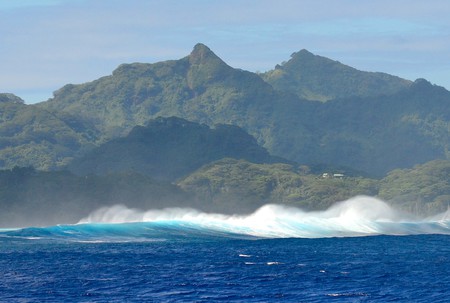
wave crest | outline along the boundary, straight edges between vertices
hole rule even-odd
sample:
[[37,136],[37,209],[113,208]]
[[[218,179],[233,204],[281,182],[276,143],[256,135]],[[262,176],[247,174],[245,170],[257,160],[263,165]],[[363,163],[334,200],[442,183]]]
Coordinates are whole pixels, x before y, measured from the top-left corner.
[[450,234],[450,223],[447,213],[425,219],[416,219],[409,215],[396,210],[381,200],[366,196],[360,196],[338,203],[323,211],[307,212],[297,208],[279,205],[266,205],[249,215],[228,215],[203,213],[193,209],[170,208],[161,210],[140,211],[135,209],[130,209],[122,205],[102,208],[95,211],[87,217],[80,220],[79,224],[100,223],[158,222],[160,224],[176,224],[187,225],[206,230],[271,238],[277,237],[296,237],[309,238],[351,236],[376,235],[382,234],[391,235],[425,234],[435,233],[440,234]]

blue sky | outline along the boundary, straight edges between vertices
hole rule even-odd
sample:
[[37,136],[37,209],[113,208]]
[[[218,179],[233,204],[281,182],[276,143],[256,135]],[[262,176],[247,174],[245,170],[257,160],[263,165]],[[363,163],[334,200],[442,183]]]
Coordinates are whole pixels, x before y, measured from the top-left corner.
[[425,78],[450,90],[450,0],[372,0],[230,0],[226,1],[202,0],[0,0],[0,91],[13,93],[32,103],[45,100],[51,97],[53,91],[68,83],[82,83],[110,74],[120,63],[141,62],[153,63],[164,60],[181,58],[189,54],[196,43],[201,42],[209,46],[214,52],[231,66],[252,71],[265,71],[271,69],[277,64],[288,60],[291,54],[302,49],[336,60],[361,70],[385,72],[409,79]]

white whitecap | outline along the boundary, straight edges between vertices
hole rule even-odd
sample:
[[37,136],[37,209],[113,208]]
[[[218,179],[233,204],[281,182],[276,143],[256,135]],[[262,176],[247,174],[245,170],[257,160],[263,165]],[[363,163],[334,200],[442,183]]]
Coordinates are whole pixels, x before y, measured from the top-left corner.
[[410,215],[397,211],[386,203],[376,198],[364,196],[359,196],[336,204],[324,211],[307,212],[298,208],[280,205],[265,205],[249,215],[228,215],[204,213],[193,209],[171,208],[159,210],[140,211],[121,205],[101,208],[93,212],[87,217],[82,219],[79,223],[114,223],[137,222],[176,222],[207,230],[269,238],[283,238],[294,237],[307,238],[360,236],[385,234],[386,235],[431,234],[450,234],[450,226],[449,211],[440,215],[424,219],[414,218]]

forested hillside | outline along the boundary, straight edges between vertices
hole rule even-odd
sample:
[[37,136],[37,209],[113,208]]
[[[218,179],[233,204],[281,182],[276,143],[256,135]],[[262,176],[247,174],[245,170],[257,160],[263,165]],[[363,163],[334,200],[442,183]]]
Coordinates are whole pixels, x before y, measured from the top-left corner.
[[[269,85],[255,74],[230,67],[205,46],[198,43],[190,55],[182,59],[151,64],[129,64],[120,66],[112,75],[81,85],[68,85],[56,92],[54,98],[37,106],[47,110],[79,117],[85,125],[93,125],[103,140],[125,134],[135,125],[145,125],[150,119],[160,116],[175,116],[212,126],[219,123],[233,124],[243,128],[271,153],[303,164],[314,165],[322,164],[347,166],[379,177],[396,168],[406,168],[438,158],[447,158],[450,93],[423,80],[412,82],[384,74],[361,72],[331,60],[301,51],[280,68],[291,76],[278,79],[276,84]],[[339,97],[324,103],[300,99],[291,88],[298,86],[292,77],[296,74],[301,79],[309,79],[301,85]],[[292,87],[283,92],[280,87],[282,83]],[[321,87],[314,88],[319,82]]]
[[273,70],[261,74],[262,78],[269,83],[275,88],[281,91],[291,92],[302,98],[315,101],[327,101],[338,98],[359,97],[367,97],[383,95],[390,95],[406,88],[411,84],[411,81],[387,74],[378,72],[364,72],[330,59],[313,54],[304,49],[292,54],[290,60],[281,64],[276,66]]
[[159,118],[152,120],[145,126],[136,126],[127,136],[110,141],[91,151],[85,155],[71,162],[69,169],[79,175],[86,175],[91,174],[104,175],[109,173],[126,172],[135,172],[158,179],[172,181],[188,175],[200,167],[213,161],[225,158],[245,159],[255,163],[288,162],[282,159],[270,156],[268,152],[257,144],[256,140],[237,126],[225,125],[217,125],[212,129],[205,125],[192,122],[179,118],[171,117],[169,118]]
[[90,148],[97,134],[95,129],[90,128],[82,122],[79,117],[64,113],[56,114],[32,105],[27,105],[19,98],[15,96],[7,94],[0,94],[0,168],[11,168],[15,166],[33,166],[39,169],[49,170],[58,168],[68,164],[75,156]]

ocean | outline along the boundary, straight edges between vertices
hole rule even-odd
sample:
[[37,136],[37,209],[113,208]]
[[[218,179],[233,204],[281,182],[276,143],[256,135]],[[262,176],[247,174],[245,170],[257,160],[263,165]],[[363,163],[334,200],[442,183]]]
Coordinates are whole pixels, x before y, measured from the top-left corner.
[[248,216],[229,216],[203,213],[192,210],[175,209],[141,212],[120,206],[98,210],[77,224],[44,227],[13,228],[0,230],[0,302],[450,302],[450,220],[447,213],[431,218],[418,219],[394,211],[386,204],[373,198],[359,197],[322,212],[306,212],[293,208],[269,205]]

